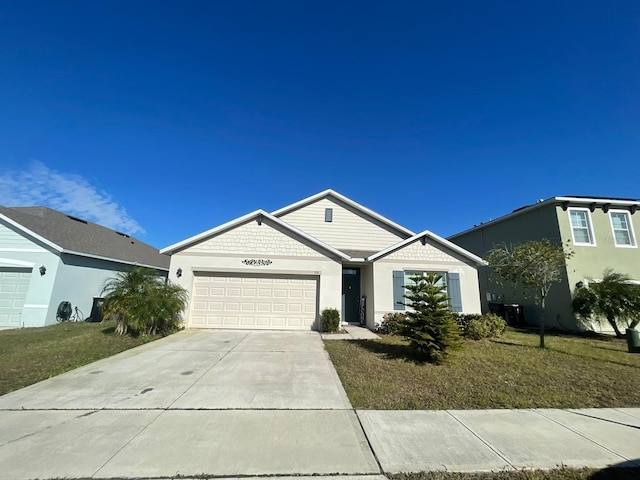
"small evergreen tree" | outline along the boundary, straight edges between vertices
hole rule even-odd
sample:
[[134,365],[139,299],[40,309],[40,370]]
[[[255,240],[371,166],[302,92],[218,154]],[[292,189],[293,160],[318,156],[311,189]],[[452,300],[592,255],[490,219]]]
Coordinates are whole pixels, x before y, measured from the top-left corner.
[[411,279],[412,283],[404,287],[409,291],[404,297],[408,302],[403,304],[411,308],[406,313],[406,319],[401,326],[401,334],[415,348],[430,361],[439,363],[447,357],[447,349],[457,348],[461,345],[459,329],[448,303],[449,299],[445,293],[446,285],[441,283],[442,276],[434,273],[423,275],[414,275]]

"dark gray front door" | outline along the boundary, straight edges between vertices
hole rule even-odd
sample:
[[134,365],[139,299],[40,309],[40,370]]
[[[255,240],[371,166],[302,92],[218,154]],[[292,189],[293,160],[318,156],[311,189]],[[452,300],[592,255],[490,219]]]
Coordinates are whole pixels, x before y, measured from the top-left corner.
[[342,288],[344,305],[343,320],[350,323],[360,323],[360,268],[343,268],[343,277]]

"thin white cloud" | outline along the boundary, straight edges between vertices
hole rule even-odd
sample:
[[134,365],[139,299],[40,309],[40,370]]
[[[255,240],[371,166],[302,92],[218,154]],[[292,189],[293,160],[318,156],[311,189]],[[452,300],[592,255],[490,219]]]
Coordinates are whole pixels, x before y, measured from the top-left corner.
[[35,160],[26,171],[8,171],[0,172],[0,205],[9,206],[24,206],[43,205],[129,234],[145,234],[144,229],[132,218],[128,215],[125,209],[112,200],[111,196],[104,191],[100,192],[93,185],[80,175],[63,173],[50,169],[41,162]]

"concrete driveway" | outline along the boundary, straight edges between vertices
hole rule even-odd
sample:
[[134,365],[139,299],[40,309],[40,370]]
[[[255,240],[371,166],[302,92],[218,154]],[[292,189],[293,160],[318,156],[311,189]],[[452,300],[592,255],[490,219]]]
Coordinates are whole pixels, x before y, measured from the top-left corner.
[[477,471],[528,468],[552,468],[558,465],[603,467],[611,464],[640,465],[640,409],[421,411],[353,411],[317,333],[313,332],[185,331],[0,397],[0,479],[69,478],[168,478],[182,476],[349,475],[336,480],[385,480],[381,473],[430,470]]
[[168,477],[176,475],[327,474],[372,474],[380,470],[318,334],[314,332],[227,331],[185,331],[0,397],[0,479],[65,477]]
[[313,332],[235,331],[207,331],[187,330],[72,371],[7,395],[0,398],[0,409],[221,409],[343,409],[351,407],[318,334]]

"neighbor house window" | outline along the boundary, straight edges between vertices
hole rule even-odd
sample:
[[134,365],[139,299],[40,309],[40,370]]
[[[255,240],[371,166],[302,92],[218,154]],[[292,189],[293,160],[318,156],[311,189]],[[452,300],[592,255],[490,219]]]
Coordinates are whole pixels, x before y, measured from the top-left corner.
[[629,213],[625,211],[611,211],[609,212],[615,245],[621,247],[636,247],[636,242]]
[[595,241],[591,224],[590,215],[588,209],[569,209],[569,214],[573,238],[573,243],[576,245],[595,245]]

